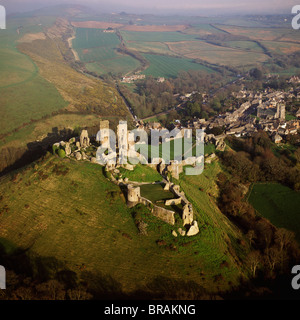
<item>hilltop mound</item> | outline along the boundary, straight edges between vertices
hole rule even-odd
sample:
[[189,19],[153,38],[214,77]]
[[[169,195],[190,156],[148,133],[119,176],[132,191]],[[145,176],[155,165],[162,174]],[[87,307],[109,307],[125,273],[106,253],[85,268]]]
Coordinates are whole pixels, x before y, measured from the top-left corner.
[[[0,208],[0,247],[6,252],[7,264],[12,256],[14,263],[11,267],[16,267],[16,260],[19,270],[29,270],[36,277],[56,277],[58,273],[69,271],[76,275],[76,281],[87,281],[89,288],[95,291],[110,290],[111,294],[120,293],[133,295],[137,289],[153,296],[182,298],[186,293],[192,298],[199,298],[199,293],[215,294],[226,291],[237,285],[242,271],[234,249],[238,235],[226,221],[219,221],[218,211],[213,202],[209,205],[210,218],[205,218],[207,212],[197,212],[200,224],[200,234],[192,238],[171,236],[174,227],[152,216],[148,210],[141,205],[132,209],[126,206],[125,199],[120,189],[106,178],[100,165],[83,162],[78,162],[68,159],[63,160],[49,154],[45,158],[36,163],[1,178],[0,191],[1,195]],[[142,220],[147,224],[147,236],[141,235],[135,223]]]

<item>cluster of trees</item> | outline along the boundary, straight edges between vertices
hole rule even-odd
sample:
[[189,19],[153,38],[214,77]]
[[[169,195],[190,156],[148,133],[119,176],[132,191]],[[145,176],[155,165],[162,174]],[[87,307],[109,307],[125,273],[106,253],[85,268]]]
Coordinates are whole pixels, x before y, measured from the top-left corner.
[[253,182],[262,181],[276,181],[287,185],[295,190],[300,190],[300,172],[299,168],[300,156],[300,148],[294,147],[293,151],[286,149],[279,150],[275,148],[273,143],[265,132],[259,132],[252,137],[245,139],[233,137],[228,137],[228,143],[236,152],[230,151],[226,151],[220,154],[221,161],[230,174],[230,178],[224,173],[218,174],[218,184],[220,191],[220,195],[218,203],[220,210],[232,220],[243,232],[246,236],[251,251],[246,258],[246,262],[253,278],[258,276],[262,279],[269,278],[274,278],[279,275],[283,275],[290,271],[291,266],[296,264],[300,257],[300,253],[298,244],[294,238],[294,233],[282,228],[277,228],[266,219],[257,215],[254,209],[244,198],[247,191],[246,185]]
[[[296,150],[294,151],[287,148],[279,150],[274,148],[273,144],[266,132],[262,131],[251,137],[245,139],[241,139],[234,137],[228,137],[228,142],[236,152],[227,151],[221,154],[222,163],[226,166],[232,175],[238,178],[241,183],[263,181],[276,181],[286,185],[295,190],[300,190],[300,171],[298,166],[300,159],[300,148],[295,146]],[[297,142],[296,136],[290,142]]]
[[150,77],[146,79],[136,82],[136,89],[132,91],[124,85],[120,85],[120,90],[126,99],[130,104],[136,115],[140,118],[144,118],[167,110],[176,105],[176,99],[173,93],[173,88],[170,82],[166,81],[163,83],[158,83],[154,78]]
[[296,264],[300,257],[300,253],[298,245],[294,238],[294,233],[282,228],[275,228],[267,219],[257,216],[252,206],[247,202],[243,200],[245,195],[244,190],[239,182],[237,178],[231,179],[221,172],[218,177],[218,183],[220,190],[219,206],[223,213],[227,215],[245,234],[251,250],[247,256],[245,261],[250,271],[253,278],[260,276],[264,278],[273,278],[278,275],[285,274],[290,271],[291,266]]
[[274,64],[280,68],[282,68],[284,69],[293,67],[300,68],[300,51],[297,51],[292,54],[288,55],[274,55],[273,62]]
[[[178,103],[176,95],[181,95],[195,91],[203,93],[216,89],[222,84],[222,77],[218,74],[208,74],[202,71],[196,71],[192,70],[188,72],[182,72],[178,74],[178,77],[169,79],[162,83],[158,83],[156,79],[150,76],[143,80],[140,80],[135,83],[135,89],[131,90],[125,85],[120,85],[120,91],[128,101],[138,117],[143,118],[169,110],[175,107]],[[191,114],[200,116],[202,111],[207,112],[202,115],[207,118],[210,112],[201,106],[202,98],[192,102],[196,106],[189,105]]]
[[9,284],[6,290],[0,290],[0,300],[89,300],[93,298],[92,294],[88,292],[86,286],[82,285],[70,288],[64,282],[53,279],[42,282],[40,282],[32,278],[22,274],[18,274],[11,270],[7,270],[6,275],[6,279]]

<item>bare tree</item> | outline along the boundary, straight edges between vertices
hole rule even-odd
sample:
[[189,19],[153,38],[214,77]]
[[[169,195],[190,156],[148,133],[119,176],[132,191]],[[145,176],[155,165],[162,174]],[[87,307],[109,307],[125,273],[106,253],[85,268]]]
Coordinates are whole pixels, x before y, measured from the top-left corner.
[[68,295],[70,300],[89,300],[93,298],[93,296],[89,293],[87,291],[83,286],[81,286],[75,289],[69,290],[68,291]]
[[278,264],[280,263],[281,259],[281,253],[278,248],[274,247],[270,247],[272,248],[267,248],[265,251],[265,262],[266,264],[269,268],[270,272],[273,272]]
[[50,280],[48,281],[40,284],[36,286],[36,289],[38,293],[39,298],[47,300],[65,300],[65,295],[66,293],[63,285],[57,281],[55,280]]
[[252,273],[252,276],[255,277],[256,275],[257,270],[260,265],[262,259],[261,256],[260,252],[256,250],[257,251],[251,251],[247,257],[247,261],[249,266]]
[[280,228],[276,230],[275,235],[275,243],[277,243],[281,252],[290,245],[292,241],[293,241],[295,236],[294,233],[283,228]]
[[254,243],[254,239],[256,235],[254,230],[249,230],[246,236],[248,238],[250,246],[251,245]]

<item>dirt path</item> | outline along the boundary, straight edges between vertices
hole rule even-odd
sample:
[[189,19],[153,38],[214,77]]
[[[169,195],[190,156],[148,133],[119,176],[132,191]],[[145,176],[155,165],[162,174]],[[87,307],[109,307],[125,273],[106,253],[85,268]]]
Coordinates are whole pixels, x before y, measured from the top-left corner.
[[72,40],[74,40],[76,38],[75,35],[73,36],[72,37],[68,39],[69,48],[71,49],[73,54],[75,58],[75,61],[80,61],[78,53],[74,50],[72,44]]

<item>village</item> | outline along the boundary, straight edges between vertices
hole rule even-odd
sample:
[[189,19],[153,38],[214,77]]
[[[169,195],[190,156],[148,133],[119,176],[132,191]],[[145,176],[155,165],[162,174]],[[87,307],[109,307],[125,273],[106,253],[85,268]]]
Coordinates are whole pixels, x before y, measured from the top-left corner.
[[[185,127],[195,129],[201,129],[208,131],[216,127],[222,129],[224,133],[215,140],[223,139],[228,135],[233,135],[237,137],[247,137],[251,136],[260,130],[266,131],[274,143],[280,143],[283,139],[289,135],[296,135],[300,127],[300,108],[290,120],[287,120],[286,113],[286,101],[298,100],[300,97],[300,86],[295,89],[292,87],[285,91],[268,88],[261,91],[256,91],[243,89],[238,92],[232,92],[231,94],[239,103],[239,107],[232,112],[227,112],[216,116],[207,120],[205,119],[195,118],[188,121]],[[199,92],[193,92],[179,97],[181,103],[193,100],[193,96]],[[290,84],[300,83],[300,79],[294,76],[289,79]],[[203,102],[206,103],[208,94],[202,93]],[[160,124],[154,123],[149,125],[154,128],[158,128]],[[182,129],[182,125],[178,119],[176,126]]]

